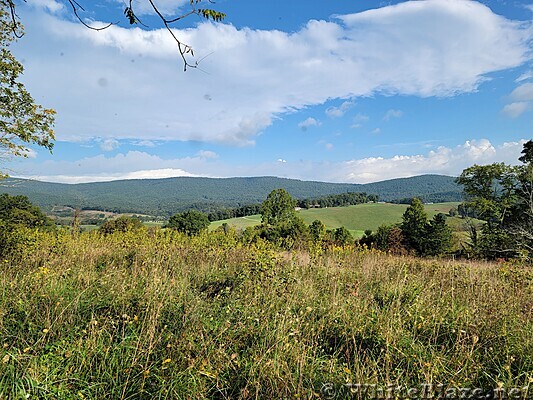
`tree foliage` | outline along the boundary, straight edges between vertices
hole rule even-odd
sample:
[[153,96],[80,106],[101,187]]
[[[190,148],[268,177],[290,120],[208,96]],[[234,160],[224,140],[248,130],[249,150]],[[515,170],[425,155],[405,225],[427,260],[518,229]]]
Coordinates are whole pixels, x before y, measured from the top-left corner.
[[261,206],[262,222],[265,225],[276,226],[293,221],[297,216],[295,208],[296,206],[296,202],[285,189],[276,189],[271,192]]
[[6,224],[11,226],[16,225],[24,226],[30,228],[53,228],[54,226],[53,222],[40,210],[40,208],[32,204],[26,196],[11,196],[5,193],[0,195],[0,220]]
[[347,228],[343,226],[340,227],[335,229],[333,233],[333,237],[335,242],[340,245],[344,246],[348,244],[353,244],[353,238],[351,234]]
[[55,229],[54,222],[45,216],[39,208],[31,203],[26,196],[11,196],[7,194],[0,194],[0,258],[13,253],[20,245],[27,240],[27,236],[26,231],[35,229],[51,231]]
[[293,247],[296,242],[308,240],[309,229],[295,210],[296,202],[286,190],[280,188],[272,191],[261,205],[262,222],[259,228],[259,236],[272,242],[276,242],[288,248]]
[[53,129],[55,111],[44,108],[36,103],[19,79],[24,69],[21,63],[14,57],[9,48],[21,28],[18,24],[15,28],[11,24],[10,10],[5,1],[0,1],[0,157],[19,156],[26,157],[29,153],[28,145],[35,144],[51,151],[53,147],[54,133]]
[[98,230],[105,235],[111,234],[115,232],[125,232],[133,230],[142,229],[143,225],[139,219],[131,217],[125,216],[120,216],[120,217],[105,222]]
[[314,220],[309,226],[309,229],[310,235],[313,241],[318,242],[322,240],[323,239],[326,232],[326,227],[322,221],[318,220]]
[[422,244],[421,254],[425,256],[436,256],[447,252],[451,249],[452,230],[446,223],[446,215],[439,213],[433,217],[433,218],[425,228],[425,233]]
[[406,210],[403,215],[403,221],[401,225],[401,229],[405,237],[406,243],[409,248],[413,249],[416,253],[421,254],[425,237],[426,229],[428,222],[428,217],[425,211],[422,203],[418,198],[414,198],[411,203],[411,204]]
[[463,206],[484,223],[479,231],[475,226],[471,226],[471,246],[473,253],[486,258],[510,258],[520,256],[532,258],[533,252],[533,139],[524,144],[522,154],[518,159],[524,164],[516,166],[512,166],[501,163],[496,163],[488,165],[475,165],[464,170],[457,180],[463,187],[467,200]]
[[205,214],[194,210],[190,210],[182,213],[176,214],[171,217],[166,227],[174,229],[178,231],[186,234],[190,236],[195,235],[207,229],[209,225],[209,220]]

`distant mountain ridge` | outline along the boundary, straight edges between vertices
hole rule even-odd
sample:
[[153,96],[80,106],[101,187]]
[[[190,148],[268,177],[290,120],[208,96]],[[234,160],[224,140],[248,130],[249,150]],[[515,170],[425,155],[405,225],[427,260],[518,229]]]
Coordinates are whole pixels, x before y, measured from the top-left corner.
[[166,216],[191,208],[207,212],[222,208],[230,208],[262,202],[271,191],[278,188],[284,188],[294,197],[300,199],[317,197],[348,192],[365,192],[369,194],[377,194],[382,201],[414,197],[430,198],[426,201],[456,201],[461,195],[461,189],[455,182],[455,177],[440,175],[422,175],[409,178],[402,178],[366,184],[331,183],[272,177],[204,178],[198,177],[183,177],[156,179],[129,180],[75,184],[62,184],[12,178],[0,181],[0,193],[7,193],[13,195],[21,194],[29,197],[31,201],[47,210],[55,206],[68,206],[76,208]]

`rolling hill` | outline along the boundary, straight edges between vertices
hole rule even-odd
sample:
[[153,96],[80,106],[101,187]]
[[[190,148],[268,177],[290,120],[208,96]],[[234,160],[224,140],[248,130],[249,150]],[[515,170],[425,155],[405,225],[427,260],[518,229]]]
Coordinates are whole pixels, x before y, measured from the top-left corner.
[[[327,208],[300,210],[299,214],[307,225],[318,219],[323,222],[329,230],[343,226],[347,228],[354,236],[359,237],[363,235],[364,230],[369,229],[376,231],[379,226],[383,224],[393,224],[401,222],[403,214],[408,206],[404,204],[373,204],[369,203],[345,207],[333,207]],[[227,223],[237,229],[243,229],[249,226],[253,226],[258,225],[261,221],[261,215],[254,215],[250,216],[212,222],[210,226],[211,230],[215,229],[224,223]],[[425,204],[425,210],[430,218],[439,213],[443,213],[447,214],[452,207],[456,207],[459,203],[455,202],[445,202],[447,203]],[[454,219],[450,218],[449,223]]]
[[380,200],[386,201],[417,196],[427,201],[458,201],[461,197],[461,190],[452,177],[439,175],[424,175],[416,177],[397,179],[368,184],[329,183],[270,177],[212,178],[184,177],[160,179],[129,180],[78,184],[63,184],[11,178],[0,182],[0,193],[4,192],[13,195],[23,194],[29,197],[31,201],[49,211],[53,206],[69,206],[75,208],[166,216],[191,208],[207,212],[226,207],[235,207],[262,202],[271,191],[278,188],[284,188],[295,198],[314,198],[330,194],[336,194],[348,192],[362,192],[379,195]]

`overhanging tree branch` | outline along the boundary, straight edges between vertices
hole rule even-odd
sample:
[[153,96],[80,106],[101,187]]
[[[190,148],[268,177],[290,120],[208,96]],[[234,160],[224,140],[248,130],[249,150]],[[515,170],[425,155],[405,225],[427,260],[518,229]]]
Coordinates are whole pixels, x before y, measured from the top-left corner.
[[[220,22],[225,19],[226,14],[209,8],[197,8],[203,0],[189,0],[190,10],[180,15],[169,17],[163,13],[153,0],[140,0],[148,3],[172,38],[176,43],[178,51],[183,63],[185,72],[189,68],[197,68],[200,61],[192,62],[187,55],[194,57],[193,47],[180,40],[173,30],[171,25],[180,21],[192,15],[196,15],[202,18],[216,22]],[[80,11],[85,11],[85,8],[76,0],[58,0],[69,5],[76,19],[86,28],[96,31],[101,31],[109,28],[114,25],[118,24],[118,22],[111,22],[101,27],[95,27],[86,22],[80,15]],[[11,19],[11,29],[16,37],[19,38],[23,35],[19,22],[19,18],[16,12],[17,1],[21,1],[26,2],[26,0],[0,0],[0,4],[9,7]],[[130,25],[139,24],[146,27],[137,16],[134,9],[133,1],[129,0],[128,4],[124,10],[124,15]],[[211,0],[205,0],[213,5],[215,3]]]

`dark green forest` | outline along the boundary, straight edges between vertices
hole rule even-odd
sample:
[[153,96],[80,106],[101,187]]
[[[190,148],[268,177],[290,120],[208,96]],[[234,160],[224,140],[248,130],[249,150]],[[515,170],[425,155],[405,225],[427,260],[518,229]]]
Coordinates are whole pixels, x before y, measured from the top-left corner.
[[185,177],[161,179],[132,180],[79,184],[59,184],[12,178],[2,181],[0,191],[12,195],[26,195],[33,202],[49,212],[54,206],[67,206],[78,209],[89,209],[125,213],[134,213],[168,217],[176,213],[191,209],[209,213],[261,203],[272,190],[279,188],[286,189],[296,200],[315,199],[330,195],[352,192],[364,192],[370,195],[377,195],[380,201],[389,201],[417,197],[427,202],[457,201],[461,195],[461,189],[455,182],[453,177],[437,175],[425,175],[416,177],[397,179],[367,184],[328,183],[269,177],[231,178],[197,178]]

